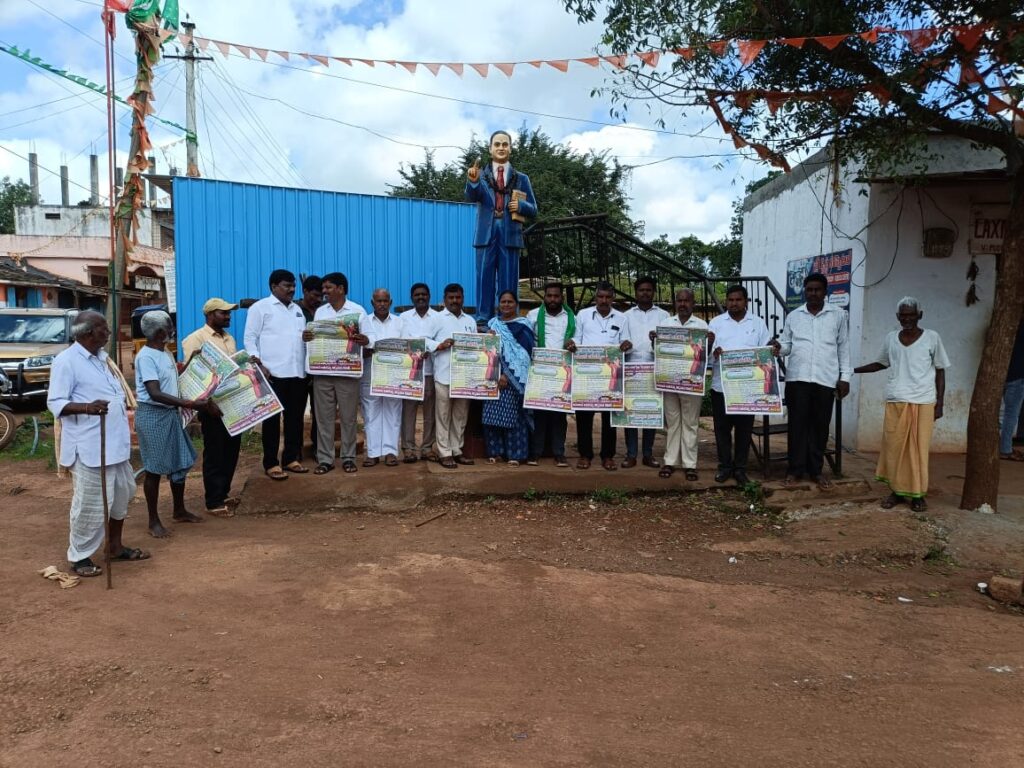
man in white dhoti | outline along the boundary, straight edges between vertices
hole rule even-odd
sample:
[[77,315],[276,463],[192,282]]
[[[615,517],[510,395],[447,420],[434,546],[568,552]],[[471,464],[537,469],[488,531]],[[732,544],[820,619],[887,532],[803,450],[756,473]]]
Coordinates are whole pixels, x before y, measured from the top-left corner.
[[[361,388],[361,403],[363,411],[366,451],[365,467],[374,466],[383,458],[386,466],[398,466],[398,444],[401,427],[403,401],[398,398],[370,395],[370,381],[372,366],[367,358],[364,363],[364,371]],[[389,291],[379,287],[372,294],[373,313],[362,318],[359,331],[370,340],[364,352],[366,358],[372,357],[374,343],[380,339],[403,338],[403,320],[390,312],[392,301]]]
[[[104,347],[110,337],[110,328],[101,314],[86,311],[79,314],[72,329],[75,343],[56,357],[53,363],[47,405],[51,412],[62,421],[59,463],[71,469],[74,489],[70,512],[70,541],[67,557],[73,571],[83,577],[98,576],[103,570],[91,560],[104,540],[104,515],[101,480],[101,467],[105,458],[110,527],[107,546],[111,560],[135,561],[149,559],[150,553],[125,546],[122,541],[122,529],[129,501],[134,497],[136,487],[133,471],[129,461],[131,447],[125,392],[120,380],[110,368]],[[100,415],[106,415],[106,456],[101,456],[100,430]]]

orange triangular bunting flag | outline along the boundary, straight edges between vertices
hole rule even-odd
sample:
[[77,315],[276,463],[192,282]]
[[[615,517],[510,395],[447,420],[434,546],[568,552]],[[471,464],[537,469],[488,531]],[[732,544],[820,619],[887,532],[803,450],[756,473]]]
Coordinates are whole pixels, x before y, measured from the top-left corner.
[[734,94],[734,102],[739,109],[744,110],[748,109],[752,104],[756,97],[756,93],[752,91],[744,91],[742,92],[738,92]]
[[564,73],[568,71],[569,61],[567,60],[549,60],[544,63]]
[[715,56],[722,56],[726,51],[729,41],[726,40],[722,41],[715,41],[707,43],[708,48]]
[[424,63],[424,66],[436,77],[440,69],[441,65],[440,63]]
[[279,56],[286,61],[290,61],[290,52],[286,51],[274,50],[273,52]]
[[206,38],[198,37],[194,37],[195,41],[200,49],[205,52],[209,46],[210,40]]
[[685,46],[680,48],[676,48],[673,52],[687,60],[692,60],[694,53],[693,49]]
[[450,69],[454,72],[460,77],[463,77],[464,65],[461,63],[444,63],[443,67],[444,66]]
[[383,60],[382,63],[395,67],[397,65],[397,61],[395,60]]
[[415,62],[409,62],[399,61],[398,64],[409,71],[411,74],[415,74],[418,64]]
[[353,60],[358,61],[372,68],[376,65],[374,60],[362,59],[355,59]]
[[959,81],[960,85],[969,84],[983,84],[984,81],[978,71],[972,63],[965,61],[961,63],[961,71]]
[[540,60],[533,60],[533,61],[526,62],[535,68],[539,69],[541,68],[544,62]]
[[876,27],[864,33],[860,33],[860,37],[867,42],[872,43],[877,43],[879,33],[879,29],[880,28]]
[[336,61],[340,62],[348,66],[351,66],[351,59],[342,57],[333,57]]
[[741,149],[749,146],[748,142],[736,132],[733,132],[732,137],[733,144],[736,149]]
[[481,77],[486,78],[488,75],[488,71],[489,63],[470,63],[469,66],[475,70]]
[[912,50],[917,53],[921,53],[926,49],[935,41],[941,31],[937,29],[916,29],[903,31],[901,33],[908,41]]
[[787,94],[780,92],[770,92],[765,94],[765,99],[771,114],[774,115],[778,110],[787,100]]
[[828,50],[833,50],[839,45],[847,39],[848,35],[844,34],[836,35],[817,37],[814,38],[817,42]]
[[228,57],[230,50],[230,44],[222,41],[214,40],[213,42],[220,51],[223,56]]
[[327,56],[311,54],[307,57],[321,64],[325,67],[329,67],[329,59]]
[[607,56],[603,59],[613,66],[618,69],[624,69],[626,62],[626,55],[616,55],[612,56]]
[[234,44],[234,46],[244,57],[248,59],[250,58],[251,50],[248,46],[238,44]]
[[738,40],[736,41],[740,59],[742,66],[749,66],[756,58],[766,44],[766,40]]
[[652,68],[656,68],[660,57],[660,51],[649,51],[651,52],[639,53],[637,55],[643,63]]
[[963,26],[956,28],[955,36],[957,40],[966,51],[973,51],[978,44],[981,38],[987,30],[987,26],[983,24],[978,24],[969,26]]
[[997,114],[1003,111],[1010,109],[1011,105],[1004,102],[994,95],[989,94],[987,108],[987,112],[990,114]]
[[792,37],[788,38],[783,38],[781,42],[787,45],[797,48],[801,48],[807,40],[807,37]]
[[265,62],[269,53],[268,49],[254,48],[252,49],[261,60]]
[[515,65],[514,63],[495,63],[493,66],[510,78],[513,73]]
[[595,68],[599,66],[600,61],[600,57],[590,57],[586,58],[576,59],[577,62],[588,65]]

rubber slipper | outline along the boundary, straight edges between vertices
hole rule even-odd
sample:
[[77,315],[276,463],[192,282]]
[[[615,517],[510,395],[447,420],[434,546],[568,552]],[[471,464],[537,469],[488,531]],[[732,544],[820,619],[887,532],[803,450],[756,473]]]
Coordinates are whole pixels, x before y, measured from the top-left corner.
[[280,466],[276,466],[265,470],[265,475],[276,481],[288,480],[288,475],[284,472]]
[[285,466],[284,469],[289,472],[297,474],[304,474],[309,472],[310,470],[297,461],[295,461]]
[[150,553],[138,548],[122,547],[121,552],[110,557],[110,561],[138,561],[150,559]]
[[234,516],[234,511],[229,510],[227,506],[221,506],[216,508],[206,510],[207,515],[223,518],[229,518]]

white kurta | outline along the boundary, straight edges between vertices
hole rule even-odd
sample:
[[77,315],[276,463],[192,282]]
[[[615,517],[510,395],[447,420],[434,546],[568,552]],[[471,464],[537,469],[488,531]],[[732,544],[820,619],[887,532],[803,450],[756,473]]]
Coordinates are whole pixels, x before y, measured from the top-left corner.
[[[365,432],[366,454],[367,458],[380,458],[389,455],[397,456],[401,426],[403,401],[399,398],[370,395],[370,387],[372,367],[367,359],[361,385],[361,400]],[[403,338],[403,320],[392,314],[383,322],[372,314],[364,317],[360,324],[360,331],[369,338],[371,349],[378,339]]]

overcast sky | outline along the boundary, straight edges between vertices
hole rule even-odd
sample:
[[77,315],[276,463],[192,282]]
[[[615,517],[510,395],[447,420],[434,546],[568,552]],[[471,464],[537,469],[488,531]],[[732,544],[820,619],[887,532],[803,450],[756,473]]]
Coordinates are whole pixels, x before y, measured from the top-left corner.
[[[436,77],[421,67],[414,76],[401,67],[331,64],[328,68],[299,59],[286,62],[272,53],[264,63],[234,54],[226,60],[212,45],[208,52],[215,60],[200,65],[198,131],[204,177],[372,194],[385,194],[388,183],[399,183],[398,164],[423,160],[423,145],[435,147],[438,162],[450,160],[472,135],[485,136],[497,128],[540,127],[553,138],[581,150],[606,150],[634,169],[628,188],[632,218],[645,222],[645,236],[717,238],[727,233],[732,203],[748,181],[765,175],[766,168],[738,155],[708,114],[631,110],[629,124],[614,126],[609,101],[591,97],[591,90],[608,82],[610,71],[573,64],[565,74],[550,67],[519,66],[511,79],[493,69],[485,80],[468,68],[462,78],[444,69]],[[416,61],[493,62],[592,56],[602,31],[598,25],[579,25],[556,0],[520,0],[499,15],[484,4],[467,0],[255,0],[242,4],[220,0],[181,0],[181,16],[191,12],[197,35],[266,48],[347,57]],[[14,155],[37,151],[43,168],[71,167],[73,204],[88,196],[88,154],[101,154],[101,186],[105,188],[107,139],[104,99],[0,52],[0,148],[0,175],[28,179],[27,163]],[[104,83],[100,0],[0,0],[0,43],[26,50],[55,66]],[[181,61],[162,60],[157,69],[155,105],[160,116],[184,125],[184,73]],[[156,152],[159,172],[167,172],[169,160],[184,172],[184,148],[180,132],[151,121],[150,130],[154,145],[170,145]],[[116,67],[120,94],[127,95],[134,66],[131,37],[119,19]],[[59,181],[43,170],[40,189],[45,202],[60,202]],[[119,106],[118,148],[127,147],[128,109]],[[655,132],[657,117],[665,118],[666,132]],[[543,188],[534,191],[543,207]]]

